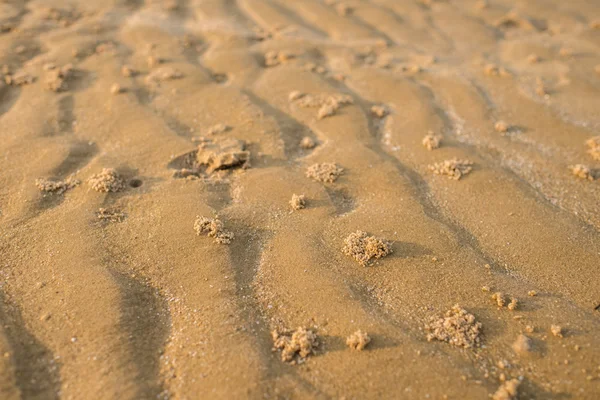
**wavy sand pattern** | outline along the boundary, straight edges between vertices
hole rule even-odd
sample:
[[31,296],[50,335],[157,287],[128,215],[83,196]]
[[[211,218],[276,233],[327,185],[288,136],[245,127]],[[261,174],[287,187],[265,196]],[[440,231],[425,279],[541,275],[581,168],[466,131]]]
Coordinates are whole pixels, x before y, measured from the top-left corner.
[[[600,395],[600,167],[597,157],[600,115],[600,3],[584,0],[124,0],[3,0],[0,7],[0,399],[162,399],[303,398],[510,399],[597,399]],[[218,220],[228,239],[193,232],[197,217]],[[343,241],[355,232],[361,233],[346,252]],[[270,332],[284,332],[275,345]]]

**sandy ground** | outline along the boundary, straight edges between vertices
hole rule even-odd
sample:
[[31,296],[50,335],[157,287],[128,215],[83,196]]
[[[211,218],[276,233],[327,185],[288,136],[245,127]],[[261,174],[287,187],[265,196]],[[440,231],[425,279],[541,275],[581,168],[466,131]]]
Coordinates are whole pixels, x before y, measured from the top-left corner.
[[600,141],[600,45],[600,3],[589,0],[101,0],[0,0],[0,383],[1,399],[512,399],[596,399],[600,397]]

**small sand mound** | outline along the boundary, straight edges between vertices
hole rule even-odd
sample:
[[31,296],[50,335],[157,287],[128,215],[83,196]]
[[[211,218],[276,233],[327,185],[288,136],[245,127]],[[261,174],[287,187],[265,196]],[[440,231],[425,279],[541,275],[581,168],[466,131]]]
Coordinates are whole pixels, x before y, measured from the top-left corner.
[[117,192],[121,191],[125,189],[125,183],[118,172],[114,169],[110,168],[104,168],[100,173],[96,174],[89,178],[88,182],[95,191],[102,192]]
[[504,133],[508,132],[509,129],[509,125],[504,121],[497,121],[494,126],[494,128],[497,132],[502,133]]
[[379,118],[384,118],[389,112],[386,106],[382,105],[375,105],[371,107],[371,113],[375,116]]
[[577,164],[575,165],[569,166],[569,168],[573,174],[574,175],[578,178],[592,181],[595,180],[595,176],[593,172],[588,166],[581,164]]
[[300,364],[304,362],[308,356],[314,353],[319,344],[317,336],[313,331],[305,328],[300,327],[295,331],[285,331],[275,330],[271,333],[274,344],[273,351],[281,351],[281,360],[293,364]]
[[336,181],[338,177],[342,174],[343,168],[338,166],[334,163],[317,163],[309,167],[306,172],[307,177],[319,182],[332,183]]
[[430,151],[439,148],[441,143],[442,138],[440,135],[436,135],[431,132],[423,138],[422,142],[423,146],[427,148]]
[[531,351],[532,349],[532,342],[530,338],[522,334],[520,334],[515,341],[512,346],[513,350],[518,354],[525,354]]
[[307,136],[303,138],[300,143],[300,147],[303,149],[312,149],[316,147],[316,142],[310,137]]
[[460,160],[455,158],[450,160],[446,160],[442,162],[429,165],[429,169],[435,174],[440,175],[447,175],[450,179],[459,180],[465,175],[471,172],[473,163],[468,160]]
[[367,266],[373,258],[375,259],[379,259],[386,256],[392,252],[391,245],[387,242],[374,236],[370,236],[365,232],[359,230],[349,235],[344,241],[344,246],[342,250],[344,254],[353,258],[360,264],[363,266]]
[[49,71],[46,76],[45,85],[46,89],[52,91],[56,92],[60,92],[68,90],[68,86],[67,81],[73,77],[74,73],[74,68],[72,64],[68,64],[60,68],[56,68]]
[[224,229],[224,224],[217,218],[213,219],[205,217],[198,216],[194,224],[194,229],[199,237],[201,235],[206,235],[214,238],[216,243],[223,244],[230,244],[234,237],[233,233]]
[[123,221],[126,216],[124,213],[114,209],[99,208],[96,214],[98,219],[101,221],[106,222],[118,223]]
[[356,350],[361,351],[370,343],[371,339],[366,332],[360,331],[362,330],[358,330],[355,332],[346,339],[346,344],[352,349]]
[[293,194],[291,199],[289,203],[290,203],[291,208],[294,210],[300,210],[305,208],[306,204],[304,195],[299,195]]
[[42,178],[36,180],[35,184],[40,191],[48,193],[61,194],[68,190],[77,187],[81,182],[78,180],[71,177],[64,180],[53,180]]
[[476,322],[474,315],[469,313],[458,305],[454,305],[443,317],[432,317],[431,322],[424,327],[428,331],[427,338],[428,341],[437,340],[446,342],[458,347],[471,348],[480,346],[481,338],[482,323]]
[[518,389],[520,385],[520,381],[516,379],[512,379],[503,383],[497,390],[494,394],[492,398],[494,400],[516,400],[518,397]]

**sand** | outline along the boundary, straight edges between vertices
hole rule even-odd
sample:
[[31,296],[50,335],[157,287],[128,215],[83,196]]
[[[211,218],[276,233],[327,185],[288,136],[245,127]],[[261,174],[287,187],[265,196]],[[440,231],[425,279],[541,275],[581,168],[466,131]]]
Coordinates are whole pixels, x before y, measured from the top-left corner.
[[[579,0],[3,0],[0,11],[0,399],[391,399],[600,399],[600,75],[600,2]],[[502,306],[490,296],[501,292]]]

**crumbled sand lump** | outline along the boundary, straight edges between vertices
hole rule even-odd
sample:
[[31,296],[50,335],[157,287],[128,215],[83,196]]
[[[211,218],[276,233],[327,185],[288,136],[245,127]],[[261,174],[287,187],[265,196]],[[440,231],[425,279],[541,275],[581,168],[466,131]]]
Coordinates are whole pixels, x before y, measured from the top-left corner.
[[95,191],[102,192],[117,192],[121,191],[125,189],[125,183],[118,172],[114,169],[110,168],[104,168],[100,173],[96,174],[89,178],[88,182]]
[[500,386],[494,394],[492,398],[494,400],[516,400],[518,397],[518,389],[520,385],[520,381],[516,379],[512,379],[505,382]]
[[572,174],[581,179],[593,181],[595,178],[594,174],[590,168],[588,166],[580,164],[576,164],[576,165],[569,166],[570,171],[571,169]]
[[524,354],[531,351],[532,349],[532,342],[530,338],[522,334],[520,334],[515,341],[512,346],[513,350],[518,354]]
[[198,177],[203,174],[210,175],[218,171],[223,171],[249,167],[250,157],[250,153],[246,149],[246,145],[244,141],[232,138],[228,138],[221,140],[214,140],[203,138],[199,138],[200,142],[196,151],[190,152],[183,156],[183,164],[184,168],[179,169],[175,172],[174,177],[183,178],[191,176]]
[[300,147],[303,149],[312,149],[316,147],[316,142],[310,137],[307,136],[303,138],[300,143]]
[[213,219],[205,217],[198,216],[194,224],[194,229],[199,237],[201,235],[206,235],[215,239],[215,242],[221,244],[230,244],[234,237],[233,233],[224,229],[224,224],[217,218]]
[[466,348],[471,348],[480,346],[481,338],[482,324],[476,321],[474,315],[469,313],[458,305],[454,305],[443,317],[432,317],[430,323],[425,326],[428,341],[437,340],[449,343],[455,346]]
[[289,93],[288,100],[291,102],[295,101],[299,99],[305,95],[302,92],[298,91],[293,91]]
[[80,181],[71,177],[64,180],[53,180],[41,178],[36,180],[35,184],[40,191],[48,193],[61,194],[79,185]]
[[271,67],[279,65],[288,62],[294,58],[295,58],[295,55],[289,52],[285,51],[270,51],[265,54],[265,64],[267,67]]
[[122,92],[123,90],[121,86],[118,84],[116,83],[112,85],[110,89],[111,94],[116,95]]
[[232,128],[226,124],[220,123],[213,126],[208,129],[207,134],[210,135],[220,134],[228,131]]
[[332,183],[336,181],[338,177],[342,174],[343,168],[339,167],[334,163],[317,163],[309,167],[306,172],[307,177],[319,182]]
[[271,333],[274,344],[273,351],[281,351],[281,361],[288,362],[294,364],[301,364],[312,354],[314,354],[315,350],[319,345],[317,336],[312,330],[300,327],[295,331],[285,331],[275,330]]
[[121,74],[125,77],[132,77],[136,75],[136,71],[131,67],[127,65],[124,65],[121,70]]
[[550,330],[551,332],[554,336],[562,338],[563,336],[563,330],[561,326],[557,325],[551,325]]
[[35,80],[36,79],[32,76],[24,72],[18,72],[13,75],[8,74],[4,76],[4,81],[5,79],[6,84],[16,86],[21,86],[30,84],[34,82]]
[[289,203],[290,203],[291,208],[294,210],[299,210],[304,209],[306,205],[305,196],[303,195],[299,195],[293,194],[291,199]]
[[518,306],[518,300],[515,298],[511,298],[511,300],[509,304],[507,306],[508,309],[512,311],[516,309]]
[[382,105],[375,105],[371,107],[371,113],[375,116],[379,118],[383,118],[387,115],[389,111],[388,111],[387,107],[386,107]]
[[434,174],[443,175],[447,175],[450,179],[459,180],[465,175],[471,172],[473,163],[468,160],[461,160],[454,158],[455,159],[448,160],[430,165],[429,168]]
[[318,108],[317,117],[319,120],[334,115],[341,107],[354,103],[353,99],[350,95],[340,94],[319,94],[317,95],[305,95],[298,97],[296,95],[294,100],[290,97],[290,101],[297,101],[298,106],[305,108]]
[[366,332],[359,330],[350,335],[346,340],[346,344],[352,349],[356,350],[361,351],[370,343],[371,339]]
[[500,292],[495,292],[497,293],[492,294],[491,299],[497,302],[498,307],[504,307],[506,303],[505,299],[504,294]]
[[388,255],[392,252],[391,245],[387,242],[374,236],[370,236],[365,232],[359,230],[349,235],[344,241],[344,246],[342,250],[344,254],[353,258],[360,264],[367,267],[372,259],[379,259]]
[[531,290],[529,291],[528,292],[528,296],[532,297],[537,296],[537,291],[535,290]]
[[117,223],[121,222],[125,219],[126,215],[124,213],[117,210],[104,208],[99,208],[96,214],[98,219],[101,221]]
[[74,72],[74,68],[72,64],[68,64],[60,68],[51,69],[47,74],[45,82],[46,89],[56,92],[60,92],[68,90],[68,86],[67,81],[73,76]]
[[198,165],[205,166],[208,173],[218,170],[228,169],[245,166],[249,161],[249,152],[245,150],[245,142],[234,139],[227,139],[218,144],[210,141],[204,142],[199,145],[196,160]]
[[509,129],[509,125],[504,121],[497,121],[494,126],[494,128],[497,132],[502,133],[504,133],[508,132]]
[[441,143],[442,138],[440,135],[436,135],[430,132],[430,133],[423,138],[422,143],[424,147],[431,151],[432,150],[439,148]]
[[588,147],[589,147],[588,154],[589,154],[596,160],[600,161],[600,136],[596,136],[589,139],[585,142]]

